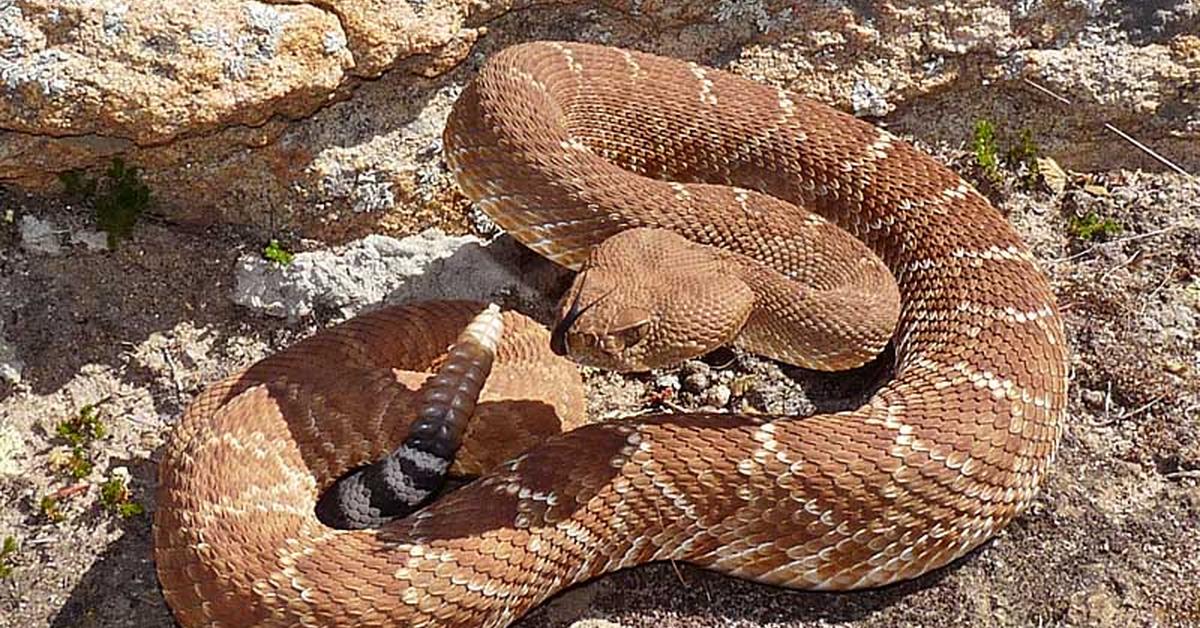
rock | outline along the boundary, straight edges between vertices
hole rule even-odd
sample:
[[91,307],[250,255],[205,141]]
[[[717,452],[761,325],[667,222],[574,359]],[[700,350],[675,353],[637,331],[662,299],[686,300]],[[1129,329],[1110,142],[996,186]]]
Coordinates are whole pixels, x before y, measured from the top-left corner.
[[108,236],[105,232],[92,230],[80,230],[74,231],[70,234],[70,242],[73,244],[81,244],[89,251],[96,252],[109,250],[108,243]]
[[25,364],[18,356],[15,347],[8,343],[2,335],[3,330],[0,326],[0,382],[4,382],[11,386],[20,383],[25,368]]
[[701,400],[707,405],[713,406],[718,408],[722,408],[727,406],[732,396],[732,393],[729,387],[723,384],[718,384],[706,390]]
[[164,143],[184,133],[205,133],[229,125],[258,126],[274,115],[305,116],[326,102],[353,63],[336,16],[311,5],[218,0],[204,3],[201,9],[186,3],[162,3],[146,0],[70,3],[53,0],[23,0],[3,3],[5,54],[0,64],[3,94],[0,100],[0,127],[27,135],[93,135],[127,140],[135,144]]
[[[0,181],[16,181],[27,188],[58,191],[57,174],[72,169],[100,169],[115,155],[142,167],[162,210],[187,218],[262,219],[279,212],[281,194],[295,203],[321,182],[321,173],[311,169],[307,186],[297,184],[292,167],[309,168],[324,149],[336,149],[362,135],[360,117],[341,114],[315,121],[312,114],[349,94],[359,77],[377,77],[389,68],[402,67],[407,84],[438,75],[464,61],[480,31],[464,24],[473,13],[508,10],[504,2],[480,8],[464,0],[437,4],[349,0],[312,4],[263,3],[251,0],[218,0],[200,5],[155,3],[147,0],[68,3],[57,0],[4,1],[0,37],[0,136],[6,149],[0,153]],[[402,168],[382,170],[365,166],[362,152],[341,163],[352,179],[366,187],[388,188]],[[408,115],[393,93],[379,105]],[[345,196],[338,199],[347,207],[380,206]],[[429,87],[419,84],[411,95],[426,100]],[[386,121],[394,117],[371,111],[366,117]],[[302,140],[285,133],[303,125]],[[328,122],[337,125],[329,134],[320,132]]]
[[[445,207],[460,201],[434,150],[448,107],[484,57],[506,43],[537,37],[579,38],[639,48],[711,64],[819,98],[862,115],[879,116],[930,143],[960,145],[970,132],[970,120],[987,117],[1001,130],[1030,128],[1042,153],[1071,168],[1155,165],[1095,121],[1111,121],[1187,168],[1200,166],[1193,146],[1200,136],[1195,90],[1177,88],[1200,80],[1200,46],[1195,16],[1184,10],[1148,12],[1139,2],[929,2],[919,10],[885,3],[870,9],[818,0],[789,3],[731,0],[715,3],[631,2],[618,12],[565,2],[330,0],[316,4],[220,0],[198,4],[131,1],[2,0],[0,12],[0,180],[31,190],[60,191],[56,174],[73,169],[101,170],[116,155],[141,168],[160,211],[176,219],[234,221],[273,227],[291,226],[308,235],[345,241],[385,226],[407,234],[454,219],[461,229],[467,221]],[[1026,86],[1025,78],[1072,96],[1069,108]]]
[[704,372],[694,372],[685,376],[682,381],[682,389],[693,394],[698,394],[706,390],[709,386],[711,382],[708,374]]
[[1065,620],[1073,625],[1084,625],[1101,627],[1125,625],[1125,618],[1121,616],[1121,600],[1105,587],[1099,586],[1089,593],[1080,592],[1072,596]]
[[[1108,144],[1115,135],[1094,121],[1103,120],[1137,136],[1152,137],[1150,145],[1173,160],[1186,160],[1193,171],[1197,165],[1181,151],[1186,143],[1194,145],[1200,135],[1200,115],[1194,114],[1200,104],[1200,97],[1169,93],[1168,85],[1186,85],[1200,78],[1200,37],[1193,35],[1180,36],[1164,44],[1136,45],[1091,35],[1082,35],[1076,40],[1062,48],[1030,49],[1014,53],[1011,64],[1015,77],[1032,80],[1070,99],[1075,105],[1062,108],[1057,125],[1077,127],[1082,132],[1072,139],[1042,136],[1039,140],[1039,151],[1053,151],[1061,164],[1069,169],[1084,170],[1112,167],[1097,150],[1098,145]],[[1178,119],[1181,138],[1163,137],[1147,128],[1147,119],[1163,115],[1178,107],[1189,108],[1193,112]],[[1142,153],[1130,150],[1134,162],[1157,168],[1162,167]],[[1069,142],[1075,150],[1064,150]]]
[[686,376],[694,374],[702,374],[707,375],[711,373],[712,367],[699,359],[693,359],[684,362],[680,366],[680,371],[682,375]]
[[659,390],[670,390],[675,391],[679,390],[681,383],[679,378],[676,374],[660,374],[655,380],[655,388]]
[[[410,2],[393,2],[386,0],[330,0],[325,6],[335,13],[344,30],[340,40],[331,41],[330,46],[340,43],[351,50],[354,65],[349,70],[359,77],[374,77],[402,62],[414,62],[412,71],[423,76],[437,76],[458,63],[467,55],[483,29],[467,27],[464,18],[476,8],[462,2],[430,3],[425,0]],[[513,2],[493,3],[494,10],[506,10]]]
[[13,426],[6,423],[0,423],[0,477],[9,477],[19,474],[21,470],[19,460],[25,456],[25,443],[21,435]]
[[19,225],[20,240],[22,248],[31,253],[47,255],[58,255],[62,253],[62,248],[56,228],[50,221],[40,219],[29,214],[22,216]]
[[851,93],[851,102],[852,110],[856,116],[877,117],[882,117],[888,114],[895,107],[888,103],[882,91],[868,81],[862,80],[855,83]]
[[1196,487],[1188,489],[1184,492],[1183,499],[1187,509],[1194,517],[1200,517],[1200,487]]
[[22,216],[18,226],[22,248],[31,253],[54,256],[64,253],[63,240],[64,235],[71,244],[81,244],[89,251],[108,251],[107,234],[101,231],[84,229],[67,231],[59,228],[51,221],[27,214]]
[[1106,395],[1104,392],[1096,390],[1088,390],[1086,389],[1082,391],[1081,396],[1083,400],[1086,404],[1094,409],[1101,409],[1105,406]]
[[490,300],[503,298],[530,301],[545,299],[542,291],[553,285],[559,271],[544,264],[546,270],[514,274],[521,266],[515,259],[524,253],[511,239],[501,238],[488,243],[472,236],[449,236],[433,229],[402,239],[373,235],[335,249],[298,253],[287,267],[248,254],[239,259],[233,301],[273,316],[296,318],[307,316],[318,308],[335,311],[337,319],[349,318],[368,306],[384,300],[395,302],[418,299],[451,298]]

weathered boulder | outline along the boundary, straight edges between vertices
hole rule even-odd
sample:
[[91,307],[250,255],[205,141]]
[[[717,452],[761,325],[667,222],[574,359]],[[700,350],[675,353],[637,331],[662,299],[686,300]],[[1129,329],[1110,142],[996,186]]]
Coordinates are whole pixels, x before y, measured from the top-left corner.
[[2,10],[6,48],[0,68],[6,95],[0,102],[0,126],[22,134],[57,137],[88,136],[123,139],[138,145],[163,144],[183,135],[205,134],[229,125],[259,126],[272,116],[304,117],[326,102],[353,63],[336,16],[307,5],[276,5],[230,0],[202,3],[164,3],[151,1],[78,3],[49,0],[6,2]]
[[569,273],[544,263],[521,273],[521,257],[531,254],[507,237],[485,241],[473,236],[453,236],[431,229],[400,239],[373,234],[340,247],[297,254],[285,267],[255,255],[244,255],[238,260],[235,285],[231,296],[235,303],[278,317],[303,318],[318,310],[329,312],[334,320],[345,320],[378,303],[433,299],[505,300],[536,306],[558,290]]
[[[179,219],[240,221],[342,241],[372,231],[409,233],[434,225],[462,231],[462,202],[441,166],[439,136],[449,105],[484,57],[505,44],[535,38],[563,38],[626,45],[715,65],[817,97],[932,143],[959,145],[969,138],[972,121],[987,117],[1003,130],[1031,129],[1042,150],[1073,168],[1159,165],[1103,127],[1112,122],[1187,168],[1200,168],[1200,37],[1200,10],[1194,0],[1155,9],[1134,0],[1097,2],[1075,0],[936,2],[908,0],[861,2],[731,0],[703,3],[663,0],[610,0],[600,3],[451,0],[323,0],[306,4],[227,0],[198,3],[162,3],[151,0],[0,0],[0,181],[35,190],[58,191],[57,174],[74,169],[100,170],[116,155],[142,168],[160,212]],[[1039,91],[1024,79],[1071,97],[1070,107]]]

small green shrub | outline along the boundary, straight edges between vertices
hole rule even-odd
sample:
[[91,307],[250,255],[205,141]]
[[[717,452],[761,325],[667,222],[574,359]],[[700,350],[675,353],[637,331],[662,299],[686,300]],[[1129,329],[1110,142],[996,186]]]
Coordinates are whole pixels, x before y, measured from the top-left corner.
[[974,127],[972,138],[973,151],[976,163],[988,179],[994,182],[1000,182],[1000,163],[996,137],[996,131],[994,125],[988,120],[984,119],[977,121]]
[[0,549],[0,579],[8,579],[12,574],[16,557],[19,547],[15,538],[11,536],[6,536]]
[[144,507],[140,504],[131,500],[128,488],[129,477],[127,473],[121,474],[114,471],[111,477],[100,485],[100,502],[105,509],[124,519],[144,514]]
[[82,171],[75,170],[64,172],[58,174],[59,181],[64,185],[64,191],[66,195],[80,201],[91,201],[95,194],[98,182],[95,178],[87,177]]
[[39,510],[44,519],[52,523],[58,523],[64,521],[66,518],[60,507],[58,499],[51,495],[44,495],[39,502]]
[[71,455],[65,466],[66,471],[74,478],[81,479],[86,477],[91,474],[94,466],[90,453],[87,449],[81,446],[73,446]]
[[115,158],[107,172],[108,184],[105,191],[96,197],[95,210],[98,224],[108,235],[109,248],[115,248],[118,240],[129,239],[133,226],[150,203],[150,190],[140,179],[139,170],[135,167],[126,167],[122,159]]
[[1009,147],[1004,160],[1017,175],[1025,188],[1030,189],[1037,185],[1040,177],[1039,152],[1031,130],[1025,128],[1020,134],[1017,141]]
[[1114,219],[1107,217],[1101,217],[1094,212],[1090,211],[1082,217],[1073,216],[1068,227],[1069,233],[1079,239],[1091,241],[1110,237],[1120,234],[1124,228]]
[[100,417],[96,407],[93,403],[82,406],[76,415],[59,423],[56,428],[56,433],[71,445],[89,445],[95,440],[103,438],[107,435],[107,429]]
[[971,143],[974,160],[986,178],[993,184],[1000,184],[1003,180],[1002,167],[1014,173],[1023,187],[1031,190],[1040,180],[1039,151],[1031,130],[1027,129],[1022,130],[1015,141],[1007,142],[1007,149],[1001,153],[1001,137],[992,121],[985,119],[976,121],[973,131]]
[[289,265],[293,260],[295,255],[282,246],[277,239],[271,239],[263,250],[263,257],[268,260],[283,266]]
[[120,240],[128,239],[136,222],[151,202],[150,189],[141,181],[139,168],[125,165],[124,159],[114,158],[101,179],[92,178],[77,170],[58,174],[67,195],[92,205],[99,228],[108,233],[108,247],[115,249]]
[[90,448],[94,441],[103,438],[107,435],[107,429],[93,404],[83,406],[76,415],[59,423],[56,428],[56,434],[70,446],[70,455],[51,461],[77,480],[89,476],[94,468]]

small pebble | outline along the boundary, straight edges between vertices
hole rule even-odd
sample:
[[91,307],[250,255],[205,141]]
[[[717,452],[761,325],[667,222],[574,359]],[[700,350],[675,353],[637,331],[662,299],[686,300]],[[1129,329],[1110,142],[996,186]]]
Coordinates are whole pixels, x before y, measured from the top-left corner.
[[1181,375],[1187,370],[1187,364],[1181,361],[1175,360],[1168,360],[1163,367],[1172,374]]
[[674,374],[665,374],[658,376],[655,380],[655,387],[658,389],[665,389],[678,390],[680,387],[680,380],[678,376]]
[[726,407],[732,396],[730,389],[724,385],[719,384],[707,390],[703,397],[703,402],[708,405],[720,408]]
[[62,253],[62,247],[60,243],[57,227],[48,220],[42,220],[30,215],[23,215],[19,224],[21,241],[21,245],[27,252],[49,255],[58,255]]
[[1106,396],[1104,392],[1093,390],[1084,390],[1081,395],[1084,403],[1093,408],[1103,408]]
[[695,372],[685,376],[682,383],[683,389],[688,392],[695,394],[700,394],[710,386],[710,379],[708,374],[703,372]]
[[698,360],[690,360],[683,363],[680,367],[680,371],[685,377],[694,374],[701,374],[706,375],[710,374],[712,369],[710,365]]
[[87,250],[92,252],[108,250],[108,236],[104,231],[81,230],[70,233],[70,242],[73,244],[81,244],[85,246]]

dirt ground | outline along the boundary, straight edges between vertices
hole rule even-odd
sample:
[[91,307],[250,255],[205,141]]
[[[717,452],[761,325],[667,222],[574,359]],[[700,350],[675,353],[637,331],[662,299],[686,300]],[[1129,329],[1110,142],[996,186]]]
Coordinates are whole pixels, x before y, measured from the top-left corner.
[[[1096,174],[1088,191],[1075,184],[1062,194],[1020,191],[1009,180],[993,196],[1043,262],[1063,308],[1073,356],[1070,419],[1057,461],[1032,509],[979,550],[946,569],[903,585],[853,594],[807,594],[743,582],[680,565],[655,564],[610,576],[562,594],[521,622],[524,628],[573,625],[598,627],[1027,625],[1200,626],[1200,260],[1200,184],[1175,175],[1115,171]],[[321,315],[292,323],[236,307],[229,298],[237,256],[262,249],[263,234],[234,226],[196,226],[146,219],[137,226],[134,239],[114,252],[90,252],[78,245],[55,257],[22,250],[16,224],[25,213],[50,219],[63,230],[89,227],[88,213],[60,202],[0,190],[0,216],[12,209],[14,220],[0,223],[0,330],[25,367],[18,385],[0,383],[0,535],[13,537],[20,549],[0,559],[12,572],[0,581],[0,626],[165,627],[174,625],[153,573],[150,527],[157,464],[166,435],[188,401],[207,383],[329,324]],[[880,363],[844,379],[783,368],[754,358],[726,353],[670,371],[629,378],[589,372],[593,416],[606,419],[651,409],[716,405],[806,412],[847,403],[888,372]],[[108,433],[88,448],[94,468],[76,481],[61,468],[65,442],[55,427],[95,403]],[[124,518],[101,506],[99,486],[120,466],[130,471],[129,497],[146,511]],[[1101,243],[1070,236],[1071,217],[1092,213],[1115,220],[1123,230]],[[42,505],[43,496],[58,493],[61,521],[51,521]],[[940,151],[961,171],[972,172],[963,153]]]

